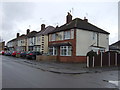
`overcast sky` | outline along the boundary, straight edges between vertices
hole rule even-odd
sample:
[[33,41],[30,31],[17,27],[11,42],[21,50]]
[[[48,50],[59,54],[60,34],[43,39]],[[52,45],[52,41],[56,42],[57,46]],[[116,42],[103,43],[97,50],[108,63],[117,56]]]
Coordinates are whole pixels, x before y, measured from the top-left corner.
[[[118,39],[118,0],[110,1],[111,2],[105,1],[98,2],[94,1],[90,2],[85,2],[77,0],[76,1],[68,0],[56,1],[52,0],[51,2],[46,0],[42,1],[36,2],[14,2],[16,1],[10,2],[0,2],[0,15],[1,13],[0,20],[0,35],[2,36],[3,40],[8,41],[16,37],[16,33],[25,34],[26,34],[26,29],[29,28],[32,30],[30,31],[34,30],[39,31],[40,29],[41,24],[45,22],[46,26],[51,25],[55,27],[56,25],[60,25],[58,26],[65,24],[67,12],[72,11],[73,19],[78,17],[79,18],[83,19],[85,16],[88,20],[88,22],[93,24],[104,30],[108,31],[110,34],[110,44],[116,42]],[[30,28],[29,26],[30,24]]]

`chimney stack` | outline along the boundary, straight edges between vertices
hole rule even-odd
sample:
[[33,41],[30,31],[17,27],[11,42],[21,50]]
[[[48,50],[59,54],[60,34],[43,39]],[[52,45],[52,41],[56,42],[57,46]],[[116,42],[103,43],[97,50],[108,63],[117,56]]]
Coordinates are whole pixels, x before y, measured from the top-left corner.
[[58,28],[58,25],[55,27]]
[[41,24],[41,30],[44,30],[45,28],[45,24]]
[[85,16],[84,19],[84,21],[88,22],[88,20]]
[[19,37],[19,33],[17,33],[17,39]]
[[30,29],[27,29],[27,34],[30,33]]
[[72,21],[72,16],[68,11],[68,15],[66,17],[66,23],[68,23]]

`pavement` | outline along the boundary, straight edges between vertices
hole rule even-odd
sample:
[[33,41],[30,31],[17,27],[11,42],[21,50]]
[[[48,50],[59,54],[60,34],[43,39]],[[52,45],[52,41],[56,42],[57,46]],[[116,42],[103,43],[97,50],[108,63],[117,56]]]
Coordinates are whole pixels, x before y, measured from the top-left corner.
[[32,60],[17,58],[19,59],[15,60],[17,62],[28,65],[35,68],[45,71],[56,73],[61,74],[78,74],[93,73],[100,73],[104,71],[119,70],[119,68],[114,66],[115,67],[102,67],[88,68],[86,67],[86,63],[63,63],[52,61],[40,61]]

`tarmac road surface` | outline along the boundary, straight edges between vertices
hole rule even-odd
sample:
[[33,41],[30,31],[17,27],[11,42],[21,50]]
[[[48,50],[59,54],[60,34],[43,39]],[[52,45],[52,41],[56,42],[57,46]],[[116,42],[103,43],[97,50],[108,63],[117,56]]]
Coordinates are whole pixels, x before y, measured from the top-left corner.
[[0,56],[1,59],[2,57],[2,88],[117,88],[119,87],[115,84],[107,82],[110,81],[118,81],[118,70],[108,71],[103,72],[99,73],[93,73],[77,74],[73,75],[69,74],[58,74],[46,71],[32,67],[29,66],[24,64],[15,62],[15,60],[19,60],[17,58],[4,56]]

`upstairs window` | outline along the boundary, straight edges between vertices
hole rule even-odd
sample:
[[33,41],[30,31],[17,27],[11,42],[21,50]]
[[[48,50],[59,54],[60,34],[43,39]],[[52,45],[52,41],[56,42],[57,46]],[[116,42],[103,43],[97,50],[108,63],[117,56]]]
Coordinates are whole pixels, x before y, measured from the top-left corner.
[[64,40],[69,39],[70,39],[71,35],[71,32],[69,31],[65,31],[64,34]]
[[36,38],[34,36],[33,38],[33,42],[34,46],[36,44],[35,41],[36,43]]
[[35,37],[37,38],[37,42],[40,42],[40,36],[37,36],[39,37]]
[[56,35],[57,34],[52,34],[51,39],[51,41],[55,41]]
[[24,40],[21,42],[24,43]]

